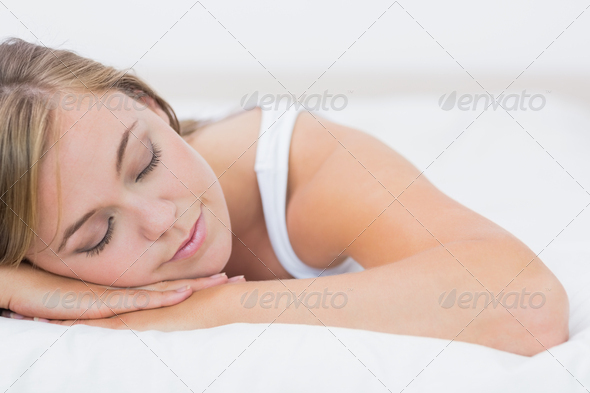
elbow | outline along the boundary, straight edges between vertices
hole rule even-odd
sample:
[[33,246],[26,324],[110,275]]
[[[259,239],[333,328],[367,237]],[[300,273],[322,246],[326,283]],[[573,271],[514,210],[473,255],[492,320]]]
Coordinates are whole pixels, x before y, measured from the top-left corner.
[[524,320],[523,325],[526,323],[530,324],[528,335],[535,338],[533,345],[529,344],[525,351],[527,356],[532,356],[545,351],[553,347],[567,342],[569,338],[569,302],[566,291],[556,278],[552,287],[547,287],[546,298],[545,304],[541,307],[537,309],[531,309],[528,314],[522,314]]
[[533,282],[526,283],[528,288],[536,288],[529,290],[531,294],[536,292],[541,293],[532,300],[526,301],[518,307],[499,307],[491,317],[490,322],[481,340],[487,345],[494,348],[525,356],[533,356],[543,352],[553,347],[567,342],[569,338],[569,303],[567,294],[559,281],[549,271],[550,277],[539,277]]

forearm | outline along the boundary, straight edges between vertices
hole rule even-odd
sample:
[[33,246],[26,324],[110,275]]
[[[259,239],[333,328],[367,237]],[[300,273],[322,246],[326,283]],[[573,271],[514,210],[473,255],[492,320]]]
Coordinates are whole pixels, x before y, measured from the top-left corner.
[[[438,247],[404,260],[360,272],[309,279],[278,280],[242,283],[238,285],[213,288],[214,296],[205,293],[192,295],[198,304],[201,296],[209,296],[199,308],[203,307],[203,312],[213,318],[207,320],[215,326],[236,322],[263,323],[292,323],[346,327],[392,333],[448,337],[456,335],[461,328],[434,326],[441,316],[441,308],[438,303],[439,295],[458,286],[473,290],[485,291],[444,248]],[[454,247],[453,254],[465,254],[466,246]],[[465,314],[463,327],[470,321]],[[490,257],[479,255],[482,261]]]
[[[522,322],[533,321],[538,310],[529,308],[506,311],[501,305],[482,311],[484,301],[477,302],[476,307],[461,307],[443,308],[439,303],[440,295],[456,289],[457,293],[490,291],[497,295],[503,288],[505,293],[512,291],[520,292],[525,286],[528,293],[543,291],[548,302],[561,293],[562,288],[557,280],[534,280],[544,265],[538,262],[525,269],[516,280],[511,281],[534,255],[510,243],[482,242],[459,242],[435,248],[398,262],[355,273],[309,279],[251,282],[215,287],[194,294],[186,301],[174,307],[175,330],[217,326],[236,322],[259,323],[290,323],[346,327],[383,332],[444,338],[477,343],[497,347],[504,345],[493,340],[503,340],[490,332],[500,324],[507,324],[506,332],[521,337],[530,336],[515,318]],[[539,338],[545,332],[526,325]],[[554,292],[547,292],[546,288],[553,288]]]
[[177,304],[185,300],[192,292],[213,286],[226,284],[230,280],[225,276],[209,277],[193,279],[170,281],[134,288],[117,288],[107,287],[53,274],[23,262],[17,268],[0,265],[0,309],[8,309],[13,313],[3,313],[3,316],[10,316],[20,319],[29,319],[38,318],[59,320],[68,319],[82,320],[91,319],[101,319],[139,310],[156,309]]

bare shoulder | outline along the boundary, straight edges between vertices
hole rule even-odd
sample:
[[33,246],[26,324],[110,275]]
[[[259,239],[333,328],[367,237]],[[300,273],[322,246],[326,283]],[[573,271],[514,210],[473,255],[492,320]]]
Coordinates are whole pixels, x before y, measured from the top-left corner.
[[439,190],[411,163],[400,154],[376,138],[362,131],[329,121],[315,114],[302,113],[298,119],[292,142],[290,167],[294,178],[288,180],[292,186],[287,215],[287,226],[294,250],[302,260],[314,267],[325,267],[338,255],[350,256],[366,267],[378,266],[408,257],[445,243],[468,239],[479,239],[491,236],[510,237],[509,233],[490,221],[459,203]]
[[[328,120],[315,113],[302,112],[299,116],[295,125],[291,146],[289,171],[294,174],[292,181],[294,188],[299,188],[301,183],[310,183],[318,174],[343,179],[348,171],[353,171],[350,175],[357,172],[368,181],[375,180],[374,173],[380,173],[383,178],[382,182],[387,182],[381,188],[389,193],[400,193],[407,185],[406,180],[416,178],[420,173],[409,161],[378,139],[367,133],[351,127]],[[355,188],[364,186],[351,184]]]
[[[315,113],[302,112],[296,121],[291,142],[287,204],[287,226],[292,246],[301,260],[316,268],[332,267],[351,254],[353,247],[346,247],[372,222],[368,218],[374,219],[394,199],[391,195],[399,191],[412,176],[416,178],[419,173],[408,161],[374,137],[360,130],[328,120]],[[342,256],[332,262],[342,252]]]

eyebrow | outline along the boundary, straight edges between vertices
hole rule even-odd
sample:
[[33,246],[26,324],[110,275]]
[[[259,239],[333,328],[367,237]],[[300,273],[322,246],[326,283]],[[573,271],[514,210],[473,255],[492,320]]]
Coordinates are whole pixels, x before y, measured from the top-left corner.
[[[119,178],[126,149],[129,139],[131,133],[136,127],[138,123],[138,120],[135,120],[131,126],[127,128],[123,134],[117,150],[116,169],[117,177]],[[63,239],[58,249],[57,253],[61,252],[65,246],[69,238],[91,217],[97,212],[97,209],[94,209],[88,212],[74,223],[65,229]]]
[[131,133],[137,125],[138,121],[136,119],[135,122],[124,132],[119,145],[117,154],[116,169],[117,177],[121,176],[120,175],[123,160],[126,147],[128,143],[129,137]]

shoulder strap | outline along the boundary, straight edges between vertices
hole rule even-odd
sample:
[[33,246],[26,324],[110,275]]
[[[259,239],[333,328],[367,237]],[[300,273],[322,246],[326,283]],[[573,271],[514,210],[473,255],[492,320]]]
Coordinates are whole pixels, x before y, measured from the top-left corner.
[[301,106],[297,108],[293,105],[290,109],[281,108],[270,110],[262,110],[262,117],[256,154],[255,168],[261,196],[265,221],[272,247],[277,257],[286,270],[295,278],[314,278],[320,275],[330,275],[362,270],[361,266],[350,257],[341,264],[332,268],[324,269],[313,268],[307,265],[298,258],[293,249],[289,240],[286,223],[286,196],[290,143],[294,125],[299,113],[306,109]]

